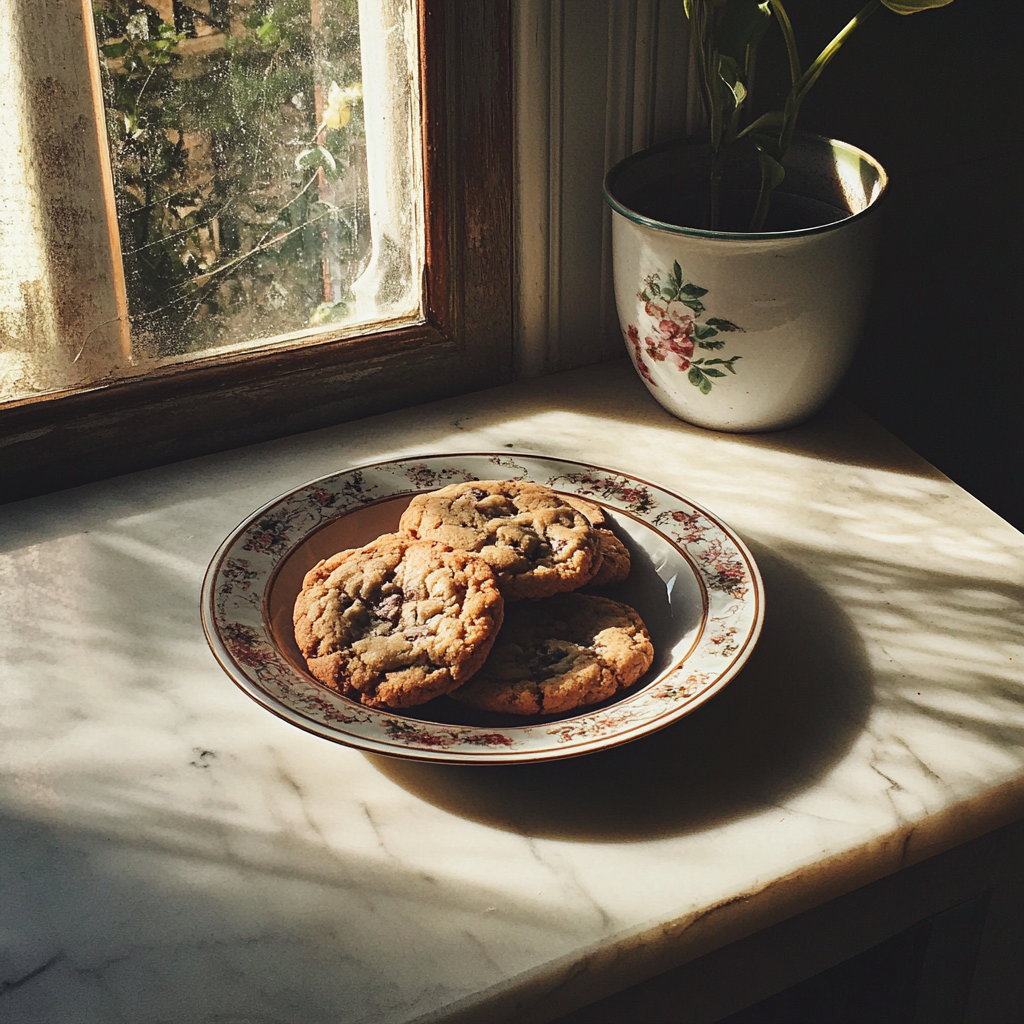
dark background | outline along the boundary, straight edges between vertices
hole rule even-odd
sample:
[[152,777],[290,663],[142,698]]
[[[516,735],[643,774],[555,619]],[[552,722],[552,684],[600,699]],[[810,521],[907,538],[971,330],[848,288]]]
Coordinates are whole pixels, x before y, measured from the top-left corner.
[[[1020,0],[958,0],[944,7],[903,17],[885,9],[874,13],[847,41],[806,98],[799,127],[842,139],[870,152],[888,169],[890,181],[873,301],[862,345],[841,391],[927,459],[1019,529],[1024,530],[1024,331],[1021,327],[1024,161],[1022,70],[1024,66],[1024,2]],[[731,1018],[729,1024],[849,1020],[910,1021],[923,957],[922,936],[927,924]],[[862,5],[861,0],[787,0],[804,67]],[[788,66],[779,35],[773,30],[762,44],[755,86],[758,106],[780,96],[784,82],[768,70]]]
[[[1023,0],[957,0],[945,7],[904,16],[880,9],[852,34],[806,98],[798,127],[842,139],[872,153],[891,175],[874,296],[862,346],[841,390],[909,445],[1019,529],[1024,529],[1024,407],[1024,332],[1020,327],[1023,162],[1022,128],[1024,17]],[[863,0],[786,0],[804,67],[863,4]],[[773,26],[760,46],[754,86],[756,108],[781,94],[782,81],[771,70],[788,68],[780,36]]]

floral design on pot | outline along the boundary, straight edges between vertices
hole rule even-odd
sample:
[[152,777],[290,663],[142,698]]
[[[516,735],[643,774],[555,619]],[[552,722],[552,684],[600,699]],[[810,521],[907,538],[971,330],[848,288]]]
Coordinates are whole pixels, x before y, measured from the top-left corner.
[[[649,357],[656,362],[664,362],[687,374],[687,380],[705,396],[712,391],[713,379],[736,373],[734,363],[743,357],[735,355],[728,358],[694,355],[697,349],[714,352],[724,349],[725,342],[719,335],[743,329],[725,318],[712,317],[700,323],[698,319],[707,311],[702,299],[709,290],[684,279],[680,263],[676,260],[663,279],[659,271],[644,278],[644,286],[637,296],[651,322],[651,334],[644,336],[644,346]],[[652,387],[658,386],[644,360],[637,326],[628,324],[626,333],[633,350],[634,362],[638,371]]]
[[[762,231],[712,229],[689,226],[702,221],[700,205],[710,151],[700,143],[669,143],[634,154],[608,172],[605,195],[612,208],[613,281],[619,321],[631,360],[653,398],[674,415],[704,428],[733,431],[773,430],[795,425],[815,412],[835,390],[852,358],[867,311],[878,221],[876,212],[887,182],[883,169],[870,156],[841,141],[797,134],[785,156],[786,181],[771,200],[776,219]],[[741,181],[727,196],[743,195]],[[742,165],[735,172],[746,181]]]

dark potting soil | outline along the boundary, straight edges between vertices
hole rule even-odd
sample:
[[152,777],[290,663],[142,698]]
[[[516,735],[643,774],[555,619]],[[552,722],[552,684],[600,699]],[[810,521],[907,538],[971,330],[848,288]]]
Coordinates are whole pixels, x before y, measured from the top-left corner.
[[[684,195],[659,182],[638,190],[628,199],[628,205],[642,216],[668,224],[706,229],[709,221],[708,214],[709,204],[707,196]],[[850,216],[849,211],[817,200],[776,191],[772,198],[763,232],[792,231],[825,225],[846,219]],[[718,230],[733,232],[748,232],[758,195],[755,190],[743,191],[723,190]]]

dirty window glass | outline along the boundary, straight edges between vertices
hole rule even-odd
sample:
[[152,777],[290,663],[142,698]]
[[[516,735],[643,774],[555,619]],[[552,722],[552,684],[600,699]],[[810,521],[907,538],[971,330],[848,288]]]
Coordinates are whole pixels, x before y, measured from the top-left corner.
[[[370,13],[370,32],[404,27],[401,6],[337,0],[101,0],[94,6],[129,316],[138,355],[160,358],[257,341],[332,324],[364,322],[416,310],[413,238],[386,223],[374,226],[372,187],[368,177],[368,141],[389,148],[378,123],[367,132],[367,113],[382,115],[380,98],[363,94],[378,82],[363,82],[360,17]],[[385,54],[403,82],[409,78],[409,40],[395,53]],[[374,255],[374,227],[381,230],[374,279],[360,282]],[[412,164],[412,133],[406,125],[406,152],[378,154]],[[404,167],[405,203],[413,207],[411,167]]]
[[43,224],[39,250],[4,268],[19,326],[0,355],[0,400],[108,379],[207,356],[357,333],[421,319],[422,217],[417,30],[412,0],[95,0],[91,12],[100,72],[94,115],[110,158],[104,200],[114,255],[109,287],[121,340],[109,359],[100,359],[100,332],[72,342],[46,327],[43,306],[62,297],[25,304],[19,282],[32,268],[32,258],[44,265],[54,233],[32,197],[49,186],[41,175],[0,198],[13,235],[29,239],[36,220]]

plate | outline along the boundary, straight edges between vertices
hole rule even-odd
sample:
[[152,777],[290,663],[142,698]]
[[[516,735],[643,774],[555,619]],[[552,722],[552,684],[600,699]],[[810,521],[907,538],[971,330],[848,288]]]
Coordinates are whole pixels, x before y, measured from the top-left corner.
[[[747,660],[761,631],[764,611],[763,586],[754,559],[732,529],[699,505],[662,487],[616,471],[538,455],[474,453],[425,455],[350,468],[291,490],[255,512],[224,541],[206,572],[202,602],[203,623],[212,651],[231,679],[257,703],[290,723],[322,737],[375,753],[450,763],[502,763],[544,761],[589,753],[635,740],[689,714],[723,688]],[[402,712],[367,708],[321,685],[308,673],[292,633],[292,609],[305,573],[321,559],[394,530],[405,507],[416,493],[475,479],[529,480],[600,504],[613,529],[630,550],[633,565],[628,581],[600,592],[634,606],[647,624],[655,649],[655,664],[637,684],[603,704],[555,716],[526,719],[477,711],[444,697]]]

